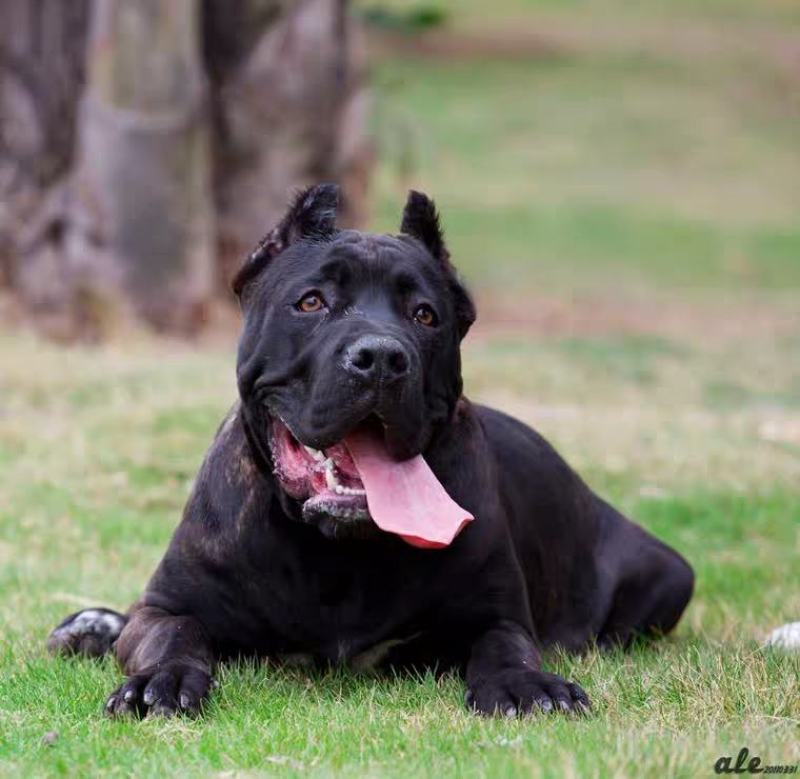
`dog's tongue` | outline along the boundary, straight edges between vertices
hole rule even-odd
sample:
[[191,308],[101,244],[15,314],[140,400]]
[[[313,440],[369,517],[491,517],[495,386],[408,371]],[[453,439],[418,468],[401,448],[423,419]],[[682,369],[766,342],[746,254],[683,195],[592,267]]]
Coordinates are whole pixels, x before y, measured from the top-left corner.
[[425,548],[439,548],[449,545],[460,531],[473,517],[450,498],[421,455],[399,462],[391,459],[381,435],[367,430],[357,430],[346,437],[345,443],[355,464],[366,492],[368,507],[373,520],[384,531],[399,535],[410,545]]

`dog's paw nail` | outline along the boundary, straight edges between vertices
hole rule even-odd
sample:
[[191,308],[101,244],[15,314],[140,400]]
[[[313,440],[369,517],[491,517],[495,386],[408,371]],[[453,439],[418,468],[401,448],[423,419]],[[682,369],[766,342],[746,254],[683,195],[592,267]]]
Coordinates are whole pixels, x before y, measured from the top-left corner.
[[514,706],[508,706],[504,711],[504,716],[508,718],[513,718],[517,716],[517,708]]
[[144,692],[143,701],[147,706],[151,706],[155,700],[155,696],[153,692],[149,690]]
[[542,710],[546,712],[551,712],[553,709],[553,705],[552,701],[548,698],[541,698],[537,699],[537,703]]

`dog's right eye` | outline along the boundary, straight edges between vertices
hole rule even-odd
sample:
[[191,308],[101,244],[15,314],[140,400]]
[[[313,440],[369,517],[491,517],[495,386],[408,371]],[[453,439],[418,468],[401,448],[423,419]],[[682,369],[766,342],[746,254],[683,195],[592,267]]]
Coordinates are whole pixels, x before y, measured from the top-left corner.
[[304,313],[312,313],[320,311],[327,306],[324,299],[319,291],[311,291],[302,297],[296,305],[296,309]]

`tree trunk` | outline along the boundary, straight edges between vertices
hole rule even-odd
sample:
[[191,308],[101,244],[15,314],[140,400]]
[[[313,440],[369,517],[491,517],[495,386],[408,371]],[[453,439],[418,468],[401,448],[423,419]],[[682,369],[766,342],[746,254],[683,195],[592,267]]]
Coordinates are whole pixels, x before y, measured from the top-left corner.
[[367,96],[364,55],[365,46],[345,0],[248,0],[238,5],[239,14],[231,14],[228,0],[206,0],[206,55],[214,85],[214,109],[217,138],[215,180],[222,273],[229,278],[232,269],[281,214],[292,189],[323,181],[339,181],[344,194],[341,221],[352,226],[365,222],[367,181],[372,161],[372,148],[366,133]]
[[200,57],[200,5],[192,0],[166,3],[161,0],[95,0],[87,61],[87,86],[82,99],[78,122],[79,151],[71,200],[70,227],[66,249],[73,277],[95,296],[102,295],[110,307],[124,300],[137,315],[159,328],[189,332],[199,324],[211,293],[214,244],[208,93]]
[[9,286],[38,324],[64,337],[101,337],[113,322],[130,314],[160,329],[185,332],[196,329],[213,294],[223,291],[232,269],[279,215],[293,189],[320,180],[337,180],[344,186],[346,222],[362,220],[371,152],[366,136],[363,44],[342,0],[0,0],[0,285]]
[[13,288],[26,309],[46,325],[62,323],[67,296],[65,275],[61,260],[62,239],[66,220],[65,186],[74,156],[75,116],[84,78],[84,50],[89,14],[89,0],[0,0],[0,129],[0,284]]

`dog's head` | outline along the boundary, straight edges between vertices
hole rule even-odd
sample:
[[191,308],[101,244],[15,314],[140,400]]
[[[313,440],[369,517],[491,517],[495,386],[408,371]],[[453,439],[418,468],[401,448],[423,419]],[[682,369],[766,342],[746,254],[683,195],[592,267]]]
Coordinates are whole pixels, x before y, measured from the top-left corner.
[[303,517],[340,536],[341,526],[369,518],[363,484],[352,455],[357,436],[380,437],[388,455],[399,461],[424,453],[436,432],[450,421],[461,393],[460,342],[475,318],[474,306],[449,262],[435,206],[427,196],[412,191],[405,206],[399,235],[376,235],[335,228],[338,188],[326,183],[301,192],[278,225],[267,234],[242,267],[233,283],[245,316],[238,354],[238,386],[249,429],[270,455],[283,492],[302,504]]

